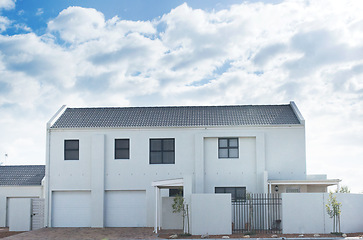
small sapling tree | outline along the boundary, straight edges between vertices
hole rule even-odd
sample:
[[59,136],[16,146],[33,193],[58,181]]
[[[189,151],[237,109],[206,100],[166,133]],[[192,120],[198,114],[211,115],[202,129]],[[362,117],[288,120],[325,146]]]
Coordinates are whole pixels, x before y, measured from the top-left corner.
[[[340,187],[339,192],[340,193],[350,193],[350,190],[348,186],[344,185]],[[339,190],[335,191],[338,192],[338,191]]]
[[337,201],[336,198],[336,197],[333,192],[330,192],[329,195],[328,203],[326,205],[326,210],[329,217],[333,219],[333,233],[340,233],[340,220],[341,208],[342,204]]
[[[181,194],[177,194],[174,198],[172,206],[173,210],[173,213],[182,213],[183,223],[183,228],[184,234],[189,235],[189,213],[188,204],[185,204],[183,196]],[[187,226],[185,226],[185,218],[187,218]]]

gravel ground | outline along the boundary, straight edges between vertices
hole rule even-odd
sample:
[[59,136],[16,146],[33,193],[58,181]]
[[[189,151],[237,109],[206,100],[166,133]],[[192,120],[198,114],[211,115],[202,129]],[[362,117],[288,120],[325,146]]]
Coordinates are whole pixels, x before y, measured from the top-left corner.
[[[91,240],[95,239],[100,240],[127,239],[168,239],[174,233],[180,234],[180,231],[172,230],[163,230],[158,234],[153,234],[153,228],[45,228],[33,231],[25,232],[9,232],[8,229],[0,228],[0,238],[8,240],[28,240],[37,239],[44,240],[48,239],[63,240],[67,239],[72,240],[80,240],[84,239]],[[302,238],[297,234],[277,234],[273,237],[283,238],[281,237],[290,238]],[[256,234],[249,236],[252,238],[272,238],[274,234]],[[202,236],[183,236],[179,235],[178,238],[193,239],[200,239]],[[330,234],[320,234],[321,238],[337,238],[338,236]],[[228,236],[231,238],[246,238],[246,236],[242,234],[233,234]],[[350,237],[363,237],[363,233],[355,233],[353,234],[346,234]],[[320,238],[311,234],[305,234],[303,238]],[[212,235],[208,238],[221,239],[224,235]]]
[[15,232],[13,231],[11,232],[10,233],[8,228],[0,228],[0,238],[4,238],[10,236],[21,233],[24,233],[22,232]]
[[[228,235],[229,238],[236,239],[244,239],[249,237],[250,238],[312,238],[316,239],[323,238],[340,238],[342,237],[336,235],[330,234],[319,234],[319,236],[312,234],[305,234],[302,236],[299,234],[286,234],[262,233],[258,233],[256,234],[248,235],[248,236],[244,234],[236,234]],[[160,238],[169,238],[173,234],[179,234],[182,232],[178,231],[168,230],[163,230],[159,235]],[[186,236],[182,236],[178,235],[181,236],[177,238],[190,239],[201,239],[201,235]],[[347,237],[352,237],[363,238],[363,232],[359,233],[355,233],[347,234]],[[214,239],[220,239],[225,235],[210,235],[209,238]]]

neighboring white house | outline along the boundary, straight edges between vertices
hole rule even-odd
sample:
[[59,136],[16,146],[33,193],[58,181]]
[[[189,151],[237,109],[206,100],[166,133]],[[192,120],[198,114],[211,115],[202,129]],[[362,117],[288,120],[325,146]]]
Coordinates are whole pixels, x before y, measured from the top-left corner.
[[283,105],[247,105],[225,106],[98,108],[67,108],[63,106],[47,124],[46,217],[46,225],[50,227],[141,227],[167,224],[159,216],[168,214],[161,213],[160,197],[172,195],[182,186],[187,203],[191,201],[191,194],[231,193],[232,199],[246,198],[246,192],[257,193],[280,192],[325,192],[328,186],[338,184],[339,180],[328,180],[323,176],[307,176],[306,171],[305,132],[305,122],[294,102]]
[[[10,230],[14,230],[25,225],[27,227],[21,231],[43,227],[43,220],[39,224],[31,221],[31,217],[32,205],[31,206],[32,199],[39,199],[44,198],[44,194],[42,181],[45,175],[45,165],[22,165],[18,166],[0,166],[0,227],[10,227]],[[29,213],[22,212],[24,208],[29,210]],[[26,214],[24,219],[21,214]]]

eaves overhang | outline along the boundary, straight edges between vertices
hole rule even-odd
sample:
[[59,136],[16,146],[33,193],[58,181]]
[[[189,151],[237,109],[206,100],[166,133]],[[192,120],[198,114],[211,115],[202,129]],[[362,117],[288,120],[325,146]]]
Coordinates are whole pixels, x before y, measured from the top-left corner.
[[325,179],[323,180],[268,180],[268,184],[275,185],[319,185],[328,186],[337,185],[342,181],[339,179]]

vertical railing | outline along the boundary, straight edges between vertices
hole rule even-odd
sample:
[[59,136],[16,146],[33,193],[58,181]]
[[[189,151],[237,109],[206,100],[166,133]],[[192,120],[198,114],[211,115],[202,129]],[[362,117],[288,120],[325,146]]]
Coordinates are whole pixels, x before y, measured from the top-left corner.
[[281,202],[282,202],[280,194],[248,194],[246,198],[242,200],[240,199],[232,200],[232,213],[233,231],[247,233],[245,232],[256,233],[281,233],[282,229],[281,228]]

